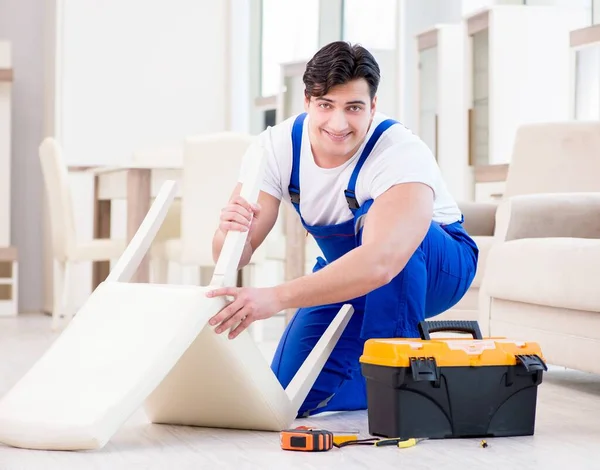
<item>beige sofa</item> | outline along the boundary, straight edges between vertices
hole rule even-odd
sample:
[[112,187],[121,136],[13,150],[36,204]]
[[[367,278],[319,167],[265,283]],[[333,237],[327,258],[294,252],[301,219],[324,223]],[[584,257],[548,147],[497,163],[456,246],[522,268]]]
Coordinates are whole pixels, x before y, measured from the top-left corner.
[[[596,193],[552,194],[522,196],[511,198],[504,242],[495,244],[489,251],[480,291],[479,323],[484,336],[504,336],[513,339],[538,342],[548,363],[600,374],[600,363],[598,357],[600,343],[600,192]],[[600,162],[600,151],[597,158]]]
[[519,196],[535,194],[587,192],[600,191],[600,122],[570,122],[539,123],[524,125],[517,130],[512,157],[508,172],[504,197],[498,204],[486,203],[460,203],[465,217],[464,226],[478,244],[480,251],[477,273],[470,289],[461,301],[453,308],[439,315],[436,319],[454,319],[477,320],[479,315],[479,292],[487,267],[487,259],[492,246],[505,240],[507,225],[510,214],[511,200]]

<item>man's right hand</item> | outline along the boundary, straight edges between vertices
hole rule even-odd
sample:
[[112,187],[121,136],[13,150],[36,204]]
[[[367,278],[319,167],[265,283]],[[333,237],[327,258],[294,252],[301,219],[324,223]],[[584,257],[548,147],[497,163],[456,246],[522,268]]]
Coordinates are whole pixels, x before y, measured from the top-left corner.
[[219,229],[226,234],[229,230],[238,231],[249,231],[249,235],[252,233],[257,225],[261,208],[259,204],[251,204],[242,197],[236,194],[221,211]]
[[220,254],[225,237],[228,231],[249,231],[239,267],[245,266],[249,261],[255,249],[259,247],[276,222],[279,211],[280,200],[262,191],[259,195],[259,203],[251,204],[240,195],[242,185],[238,182],[228,203],[221,211],[219,225],[215,232],[213,240],[213,260],[216,262]]

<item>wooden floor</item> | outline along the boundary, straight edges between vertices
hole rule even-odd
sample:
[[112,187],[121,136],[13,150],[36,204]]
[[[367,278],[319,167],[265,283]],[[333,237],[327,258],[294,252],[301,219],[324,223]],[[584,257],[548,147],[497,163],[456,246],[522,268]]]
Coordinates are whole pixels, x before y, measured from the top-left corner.
[[[326,453],[314,454],[281,451],[277,433],[244,432],[147,424],[142,411],[137,412],[102,450],[91,452],[51,452],[21,450],[0,445],[0,470],[35,469],[111,469],[163,469],[170,470],[226,468],[245,469],[280,469],[290,466],[295,469],[331,468],[336,463],[345,469],[458,469],[549,469],[553,468],[600,469],[600,377],[551,367],[539,389],[539,395],[536,436],[529,437],[488,439],[488,448],[481,448],[479,439],[427,440],[410,449],[362,447],[335,448]],[[50,318],[39,315],[24,315],[16,319],[0,319],[0,395],[6,392],[49,346],[55,336],[49,332]],[[334,414],[298,421],[298,424],[316,425],[334,430],[359,429],[362,437],[369,437],[366,411]],[[261,345],[267,358],[273,351],[273,342]]]

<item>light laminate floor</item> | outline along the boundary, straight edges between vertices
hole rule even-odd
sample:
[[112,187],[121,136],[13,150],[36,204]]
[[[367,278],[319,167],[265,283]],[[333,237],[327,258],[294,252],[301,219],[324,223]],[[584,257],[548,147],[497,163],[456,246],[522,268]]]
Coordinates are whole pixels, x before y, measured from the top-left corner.
[[[303,453],[281,451],[278,433],[250,432],[147,424],[143,412],[138,411],[100,452],[53,452],[21,450],[0,445],[0,470],[71,469],[128,469],[163,469],[172,470],[225,468],[240,469],[280,469],[289,467],[303,469],[330,468],[337,463],[345,469],[391,469],[406,468],[411,470],[432,469],[561,469],[568,465],[575,469],[600,469],[600,377],[551,367],[539,389],[539,395],[536,436],[529,437],[488,439],[488,448],[481,448],[479,439],[434,440],[423,441],[411,449],[360,447],[335,448],[325,453]],[[40,315],[23,315],[16,319],[0,319],[0,395],[7,391],[50,345],[55,336],[49,331],[50,318]],[[332,430],[359,429],[362,437],[369,437],[366,411],[334,414],[298,421],[298,424],[318,425]],[[273,354],[273,342],[261,345],[266,358]]]

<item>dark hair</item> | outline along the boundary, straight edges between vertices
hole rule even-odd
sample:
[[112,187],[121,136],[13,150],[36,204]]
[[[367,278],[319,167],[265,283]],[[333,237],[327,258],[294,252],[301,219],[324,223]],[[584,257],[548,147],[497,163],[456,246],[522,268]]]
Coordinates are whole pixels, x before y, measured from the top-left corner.
[[310,60],[307,64],[303,79],[305,86],[305,97],[321,97],[328,93],[332,87],[344,84],[352,80],[364,78],[369,85],[371,99],[373,99],[378,89],[380,78],[380,69],[373,55],[366,49],[359,45],[353,45],[344,41],[337,41],[329,44],[320,49]]

